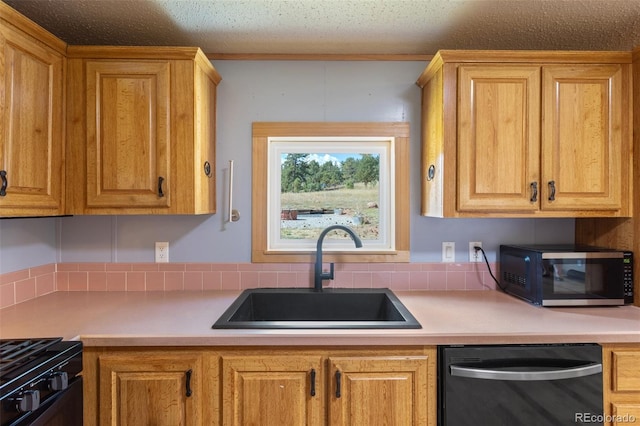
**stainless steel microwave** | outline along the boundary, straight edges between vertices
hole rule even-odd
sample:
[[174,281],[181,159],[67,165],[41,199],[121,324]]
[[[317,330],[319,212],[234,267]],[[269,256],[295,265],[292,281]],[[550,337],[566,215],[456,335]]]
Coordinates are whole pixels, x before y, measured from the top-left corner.
[[602,306],[621,305],[633,302],[633,252],[581,245],[500,245],[500,287],[507,293],[525,300],[533,304],[543,306]]

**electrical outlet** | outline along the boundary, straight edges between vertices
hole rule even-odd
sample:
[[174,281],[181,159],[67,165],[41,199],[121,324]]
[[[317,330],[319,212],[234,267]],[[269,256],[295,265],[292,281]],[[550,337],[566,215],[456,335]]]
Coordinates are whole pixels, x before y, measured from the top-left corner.
[[155,245],[155,262],[158,263],[164,263],[169,262],[169,243],[167,242],[156,242]]
[[483,258],[482,252],[479,250],[475,250],[474,246],[475,247],[482,247],[482,242],[469,242],[469,261],[472,262],[482,262]]
[[442,262],[450,263],[455,262],[455,243],[453,242],[443,242],[442,245]]

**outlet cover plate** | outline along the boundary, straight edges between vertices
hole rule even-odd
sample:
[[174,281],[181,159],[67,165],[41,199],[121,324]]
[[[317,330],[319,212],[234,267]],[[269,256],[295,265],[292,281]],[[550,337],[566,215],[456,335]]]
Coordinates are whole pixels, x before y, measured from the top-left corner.
[[473,263],[479,263],[483,261],[483,256],[481,251],[480,250],[476,251],[473,247],[482,247],[482,242],[475,241],[473,242],[469,242],[469,261]]
[[158,263],[165,263],[169,262],[169,243],[167,242],[156,242],[155,245],[155,262]]

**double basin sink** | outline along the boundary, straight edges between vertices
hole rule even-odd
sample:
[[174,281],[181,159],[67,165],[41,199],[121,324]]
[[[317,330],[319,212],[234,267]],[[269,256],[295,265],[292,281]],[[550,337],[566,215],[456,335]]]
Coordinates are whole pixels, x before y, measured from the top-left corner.
[[391,290],[387,289],[323,289],[320,293],[308,288],[264,288],[244,290],[211,328],[218,329],[385,329],[422,328],[419,323]]

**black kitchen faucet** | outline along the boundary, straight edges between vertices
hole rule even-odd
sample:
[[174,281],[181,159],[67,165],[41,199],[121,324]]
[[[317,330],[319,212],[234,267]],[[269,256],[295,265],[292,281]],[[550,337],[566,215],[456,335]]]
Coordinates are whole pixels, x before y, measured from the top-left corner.
[[362,248],[362,241],[351,228],[343,225],[333,225],[324,229],[320,234],[318,238],[316,256],[314,276],[314,290],[317,292],[322,292],[322,280],[334,280],[334,263],[330,263],[330,272],[322,272],[322,247],[323,241],[327,233],[333,230],[339,229],[348,233],[354,241],[356,248]]

